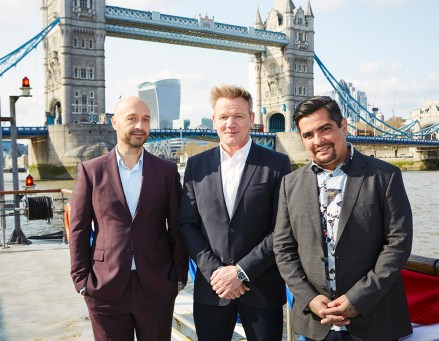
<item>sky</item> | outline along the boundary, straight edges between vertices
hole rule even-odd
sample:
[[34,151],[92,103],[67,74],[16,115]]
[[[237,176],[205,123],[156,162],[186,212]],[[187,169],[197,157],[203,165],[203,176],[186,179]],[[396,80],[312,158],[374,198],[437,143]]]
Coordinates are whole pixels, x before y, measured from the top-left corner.
[[[336,79],[341,79],[353,83],[355,87],[367,93],[369,104],[379,108],[387,119],[393,116],[408,118],[411,111],[421,107],[424,100],[439,98],[439,53],[437,17],[439,10],[439,0],[412,1],[402,0],[310,0],[315,19],[315,52]],[[249,89],[249,67],[250,55],[238,53],[108,37],[105,44],[106,54],[106,112],[113,112],[114,106],[120,96],[137,95],[137,85],[145,81],[170,77],[180,79],[182,92],[181,117],[186,118],[210,117],[209,91],[212,86],[222,83],[239,84]],[[219,22],[242,26],[253,26],[258,2],[262,20],[265,20],[276,0],[107,0],[107,5],[111,5],[193,18],[206,14]],[[1,114],[9,116],[9,96],[20,94],[21,79],[26,75],[31,81],[33,98],[20,98],[16,104],[17,126],[44,125],[43,50],[41,44],[16,66],[0,78]],[[0,57],[7,55],[41,31],[40,0],[2,1],[0,8]],[[315,95],[332,89],[317,65],[314,64]],[[295,7],[306,8],[307,0],[293,0]]]

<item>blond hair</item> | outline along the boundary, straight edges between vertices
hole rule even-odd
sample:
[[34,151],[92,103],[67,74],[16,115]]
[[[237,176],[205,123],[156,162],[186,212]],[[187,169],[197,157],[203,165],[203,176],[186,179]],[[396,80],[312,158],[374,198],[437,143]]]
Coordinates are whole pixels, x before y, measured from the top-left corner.
[[240,86],[233,85],[227,84],[223,84],[221,85],[213,87],[210,92],[210,102],[213,110],[215,106],[218,99],[222,98],[233,99],[238,98],[242,98],[248,102],[249,108],[250,113],[253,112],[253,100],[251,94],[244,88]]

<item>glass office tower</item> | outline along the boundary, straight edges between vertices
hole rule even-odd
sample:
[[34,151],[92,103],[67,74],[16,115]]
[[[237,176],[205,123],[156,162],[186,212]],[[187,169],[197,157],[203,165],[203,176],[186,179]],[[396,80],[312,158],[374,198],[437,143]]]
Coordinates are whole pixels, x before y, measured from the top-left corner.
[[181,89],[180,82],[178,79],[161,79],[163,80],[147,81],[139,85],[138,86],[138,96],[147,102],[151,111],[151,129],[159,129],[172,128],[173,120],[179,119],[180,115]]

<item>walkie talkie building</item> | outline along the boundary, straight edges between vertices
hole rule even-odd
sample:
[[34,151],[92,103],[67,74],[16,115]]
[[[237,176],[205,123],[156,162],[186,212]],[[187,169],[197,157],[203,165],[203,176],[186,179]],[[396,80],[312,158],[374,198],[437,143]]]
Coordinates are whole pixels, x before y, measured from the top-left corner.
[[159,129],[172,128],[172,124],[173,120],[179,119],[180,113],[181,91],[180,80],[176,79],[161,79],[163,80],[151,81],[147,81],[139,85],[138,86],[138,93],[141,98],[146,101],[150,108],[151,112],[151,129]]

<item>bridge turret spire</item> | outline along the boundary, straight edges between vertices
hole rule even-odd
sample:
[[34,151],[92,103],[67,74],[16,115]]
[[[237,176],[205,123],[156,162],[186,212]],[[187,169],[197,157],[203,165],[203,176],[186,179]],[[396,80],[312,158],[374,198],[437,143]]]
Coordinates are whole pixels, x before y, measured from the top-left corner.
[[294,5],[292,0],[276,0],[275,5],[274,3],[273,9],[274,9],[281,13],[293,13],[294,8],[295,10],[295,5]]
[[259,9],[259,5],[258,3],[257,7],[255,19],[254,23],[254,27],[258,29],[263,29],[264,27],[264,25],[262,21]]
[[287,0],[286,6],[285,10],[286,8],[286,13],[293,13],[293,11],[295,8],[294,4],[293,4],[292,0]]
[[306,11],[305,12],[305,16],[309,16],[314,18],[314,17],[311,5],[310,0],[308,0],[307,5]]

